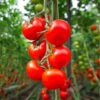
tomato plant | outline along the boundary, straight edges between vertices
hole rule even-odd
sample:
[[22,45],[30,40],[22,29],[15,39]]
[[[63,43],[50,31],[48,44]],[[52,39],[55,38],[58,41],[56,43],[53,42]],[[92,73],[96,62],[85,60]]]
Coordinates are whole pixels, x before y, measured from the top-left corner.
[[[22,3],[26,11],[20,12],[23,7],[16,7],[20,4],[18,0],[17,1],[13,0],[1,0],[0,3],[0,58],[0,100],[11,99],[15,99],[15,100],[19,98],[23,100],[28,98],[34,100],[60,100],[58,99],[64,100],[68,99],[69,100],[74,100],[72,99],[78,100],[85,99],[83,100],[91,99],[98,100],[99,96],[98,89],[100,81],[100,70],[99,65],[100,65],[99,61],[100,49],[99,51],[100,45],[99,46],[100,38],[100,30],[99,7],[99,1],[93,0],[92,1],[86,0],[76,2],[71,0],[58,0],[42,0],[29,0],[27,4]],[[29,21],[26,20],[24,24],[22,25],[24,19],[28,19]],[[26,73],[24,67],[27,62],[26,69]],[[75,3],[78,7],[73,7]],[[28,54],[27,51],[26,47],[28,47]],[[62,71],[65,75],[63,77]],[[23,1],[26,3],[27,1],[22,0]],[[21,31],[21,25],[22,27],[22,32]],[[71,25],[68,23],[70,21]],[[23,39],[22,33],[24,35]],[[72,60],[70,59],[72,55]],[[46,73],[44,78],[44,73]],[[16,93],[16,95],[12,94]],[[55,70],[57,71],[50,71]],[[20,8],[20,11],[18,9]],[[71,50],[68,49],[71,48]],[[47,79],[50,78],[50,80]],[[72,5],[71,2],[72,1]]]

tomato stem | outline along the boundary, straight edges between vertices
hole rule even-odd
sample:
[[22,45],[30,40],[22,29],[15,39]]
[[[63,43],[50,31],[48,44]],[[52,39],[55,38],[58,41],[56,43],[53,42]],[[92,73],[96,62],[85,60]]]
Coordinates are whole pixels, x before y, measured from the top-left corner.
[[52,2],[51,7],[51,21],[55,20],[54,19],[54,4],[52,0],[51,4]]
[[47,11],[46,13],[47,1],[48,0],[44,0],[44,7],[45,15],[46,23],[45,27],[48,28],[48,23],[49,23]]
[[58,4],[58,0],[53,0],[53,10],[54,16],[53,17],[54,19],[58,19],[59,17],[59,9]]
[[58,91],[56,89],[55,91],[55,100],[59,100],[58,95]]
[[[46,55],[49,53],[50,53],[49,47],[49,43],[47,41],[46,48],[47,48]],[[50,67],[50,63],[49,65],[48,56],[47,59],[47,63],[49,69]]]
[[74,74],[75,73],[72,73],[73,81],[74,85],[75,83],[76,88],[75,89],[75,93],[73,94],[75,99],[76,100],[80,100],[80,96],[77,83],[76,78]]

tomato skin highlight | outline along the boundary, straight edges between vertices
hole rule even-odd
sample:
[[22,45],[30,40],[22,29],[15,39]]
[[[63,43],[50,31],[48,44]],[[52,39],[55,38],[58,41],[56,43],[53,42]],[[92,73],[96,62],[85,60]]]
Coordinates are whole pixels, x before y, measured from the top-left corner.
[[42,75],[44,71],[44,69],[39,66],[38,61],[34,60],[32,60],[28,62],[26,67],[26,71],[28,75],[29,78],[33,80],[40,81],[42,79]]
[[22,32],[25,38],[29,39],[30,40],[35,40],[39,38],[41,34],[38,33],[42,31],[45,29],[43,24],[41,20],[34,19],[29,25],[28,22],[25,22],[22,27]]
[[53,51],[52,56],[51,54],[48,58],[50,64],[53,68],[57,68],[58,69],[62,68],[67,65],[68,65],[69,61],[70,63],[71,58],[71,54],[70,50],[66,47],[65,46],[61,46],[59,47],[55,47]]
[[58,89],[59,88],[64,84],[66,80],[66,76],[65,72],[58,69],[50,69],[46,70],[43,74],[42,78],[42,82],[45,87],[49,89]]
[[33,43],[29,45],[28,50],[28,54],[29,52],[30,57],[36,60],[39,60],[37,59],[41,60],[45,54],[46,50],[46,41],[45,40],[43,41],[38,45],[37,46],[34,44]]
[[68,41],[68,40],[70,37],[71,30],[70,26],[66,21],[59,19],[56,20],[51,23],[49,29],[48,27],[48,32],[46,33],[46,37],[48,41],[52,44],[57,45],[55,46],[60,46],[61,45],[67,41]]

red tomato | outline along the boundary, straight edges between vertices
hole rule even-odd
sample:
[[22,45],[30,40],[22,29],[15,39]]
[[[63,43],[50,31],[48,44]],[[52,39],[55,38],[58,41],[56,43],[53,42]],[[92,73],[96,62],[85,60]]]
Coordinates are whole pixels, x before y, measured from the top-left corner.
[[67,78],[66,83],[68,86],[69,88],[71,84],[71,81],[72,80],[68,79]]
[[42,21],[41,22],[43,26],[44,28],[46,23],[45,17],[40,17],[42,18],[36,17],[33,18],[36,20]]
[[66,76],[64,72],[65,71],[62,71],[58,69],[50,69],[46,70],[43,74],[42,78],[42,82],[45,87],[49,89],[57,89],[61,87],[65,82],[66,80]]
[[100,64],[100,58],[97,60],[98,64],[99,66]]
[[61,99],[65,99],[63,100],[67,99],[68,95],[68,92],[64,91],[60,91],[60,95]]
[[48,27],[48,32],[46,33],[46,37],[48,41],[52,44],[53,44],[57,46],[61,45],[67,41],[68,41],[68,40],[70,37],[71,29],[69,24],[67,24],[69,23],[65,21],[60,19],[58,19],[56,20],[51,23],[49,29]]
[[88,73],[92,73],[93,71],[94,70],[90,67],[89,69],[88,67]]
[[68,86],[66,82],[61,86],[60,90],[62,91],[66,91],[68,88]]
[[4,75],[2,74],[0,74],[0,79],[4,77]]
[[99,46],[98,51],[100,54],[100,48]]
[[65,91],[68,89],[71,83],[71,80],[69,79],[67,79],[64,84],[60,89],[60,90]]
[[50,65],[54,67],[54,68],[58,68],[59,69],[67,65],[68,65],[69,61],[70,63],[71,58],[71,54],[70,50],[66,47],[65,46],[61,46],[59,47],[55,47],[53,51],[52,55],[51,55],[48,57]]
[[40,59],[41,60],[45,54],[46,50],[46,41],[42,41],[39,45],[34,45],[33,43],[29,45],[28,50],[28,52],[31,58],[36,59]]
[[43,96],[42,94],[42,100],[49,100],[49,95],[48,94],[44,94]]
[[34,80],[38,80],[36,81],[41,80],[43,72],[45,71],[41,68],[36,60],[32,60],[30,61],[29,61],[26,67],[26,71],[30,79]]
[[93,76],[90,72],[88,75],[89,80],[90,79],[94,78],[93,77]]
[[48,89],[46,88],[45,88],[41,90],[41,95],[43,95],[47,93]]
[[93,31],[97,29],[97,25],[95,24],[94,24],[90,26],[91,31]]
[[98,81],[97,80],[94,76],[92,79],[92,80],[94,83]]
[[32,23],[28,24],[28,22],[24,23],[22,27],[22,31],[24,36],[28,39],[31,40],[35,40],[39,38],[41,34],[37,33],[43,31],[44,29],[43,23],[39,20],[33,20]]

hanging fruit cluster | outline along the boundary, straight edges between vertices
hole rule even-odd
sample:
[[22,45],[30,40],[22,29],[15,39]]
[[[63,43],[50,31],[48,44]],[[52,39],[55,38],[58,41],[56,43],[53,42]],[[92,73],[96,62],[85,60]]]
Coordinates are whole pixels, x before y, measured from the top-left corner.
[[[41,11],[45,12],[43,16],[42,14],[42,17],[36,17],[36,16],[29,22],[25,22],[22,27],[22,32],[25,38],[31,41],[30,45],[28,47],[28,53],[32,60],[27,63],[26,67],[26,71],[29,78],[34,81],[38,81],[42,83],[44,87],[41,92],[40,95],[41,93],[42,100],[50,100],[50,98],[49,94],[50,90],[60,90],[59,95],[61,98],[61,100],[66,100],[66,99],[68,96],[68,89],[70,85],[71,81],[71,80],[66,77],[67,76],[65,72],[66,66],[68,66],[69,63],[71,59],[71,52],[68,47],[64,46],[64,43],[69,40],[71,31],[71,27],[70,27],[69,23],[61,19],[55,18],[55,21],[53,16],[47,13],[46,5],[46,1],[44,1],[44,8],[38,4],[36,3],[35,9],[39,8],[41,8],[42,10],[41,10],[38,9],[38,12],[42,12]],[[35,2],[35,0],[32,1]]]
[[[34,17],[34,19],[29,23],[30,22],[25,22],[22,27],[22,30],[23,34],[27,39],[32,41],[28,48],[28,52],[32,60],[28,62],[28,63],[26,66],[26,71],[30,79],[37,81],[41,81],[44,86],[47,89],[42,91],[42,96],[43,100],[47,100],[49,99],[49,97],[47,93],[47,90],[56,89],[60,89],[60,96],[62,99],[63,100],[66,98],[68,93],[66,91],[70,84],[70,79],[69,81],[66,77],[65,71],[64,73],[63,68],[67,66],[69,63],[71,59],[71,53],[69,49],[65,46],[63,45],[70,37],[70,31],[71,33],[70,25],[66,21],[59,19],[55,20],[49,24],[48,28],[45,28],[46,23],[45,18]],[[48,99],[44,99],[44,98],[48,98]]]
[[[88,78],[94,82],[95,84],[97,81],[96,76],[99,80],[100,79],[100,75],[99,71],[100,73],[100,68],[96,68],[95,72],[94,73],[93,75],[93,70],[90,66],[90,68],[88,68]],[[94,75],[95,73],[96,77]]]

